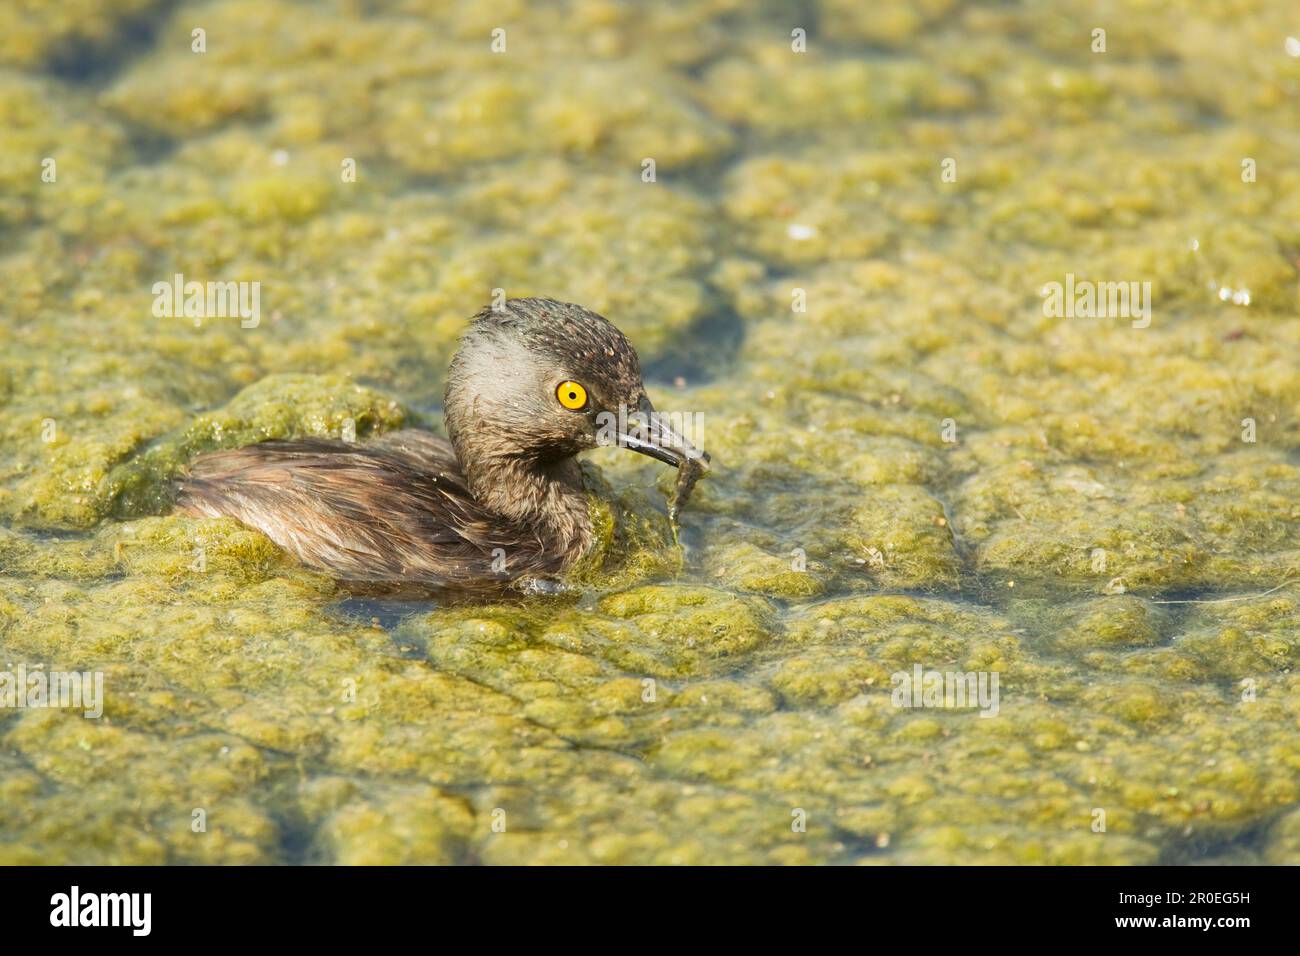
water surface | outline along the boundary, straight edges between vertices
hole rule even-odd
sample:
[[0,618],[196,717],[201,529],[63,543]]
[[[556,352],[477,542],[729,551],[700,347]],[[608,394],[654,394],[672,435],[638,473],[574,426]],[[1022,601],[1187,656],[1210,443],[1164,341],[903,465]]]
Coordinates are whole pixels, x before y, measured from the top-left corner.
[[[1300,262],[1300,60],[1287,45],[1300,23],[1286,2],[853,2],[294,3],[132,1],[0,8],[0,665],[104,673],[104,718],[55,709],[0,710],[0,859],[7,862],[956,863],[1300,862],[1300,458],[1297,285]],[[697,487],[677,549],[662,517],[671,474],[610,449],[590,455],[617,496],[621,532],[575,597],[401,605],[351,597],[239,525],[167,515],[169,479],[195,453],[269,437],[438,426],[444,368],[465,320],[498,290],[578,301],[614,319],[639,346],[659,407],[701,413],[716,472]],[[261,323],[154,316],[152,286],[175,276],[261,283]],[[1150,283],[1149,321],[1045,315],[1043,288],[1067,280]],[[894,707],[893,676],[923,670],[999,675],[999,710]]]

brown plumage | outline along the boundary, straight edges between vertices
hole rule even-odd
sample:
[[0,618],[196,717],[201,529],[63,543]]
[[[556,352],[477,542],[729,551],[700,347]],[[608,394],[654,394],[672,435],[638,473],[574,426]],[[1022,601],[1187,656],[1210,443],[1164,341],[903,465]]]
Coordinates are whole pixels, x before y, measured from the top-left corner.
[[[389,588],[495,588],[507,584],[529,587],[563,573],[590,547],[592,533],[586,493],[575,454],[598,443],[598,431],[620,407],[652,414],[634,348],[610,322],[582,307],[546,299],[508,300],[500,311],[485,309],[474,318],[451,365],[445,399],[446,440],[427,432],[405,429],[362,444],[323,439],[267,442],[196,458],[179,488],[178,509],[199,516],[228,516],[261,531],[308,566],[331,573],[341,581]],[[672,432],[618,434],[617,443],[675,465],[708,459]],[[580,382],[588,399],[582,408],[564,407],[556,393],[561,383]]]

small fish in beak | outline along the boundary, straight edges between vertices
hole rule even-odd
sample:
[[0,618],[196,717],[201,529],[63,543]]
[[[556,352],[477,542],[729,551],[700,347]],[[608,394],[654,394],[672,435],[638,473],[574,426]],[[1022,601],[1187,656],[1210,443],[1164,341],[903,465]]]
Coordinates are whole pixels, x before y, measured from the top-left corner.
[[624,447],[678,468],[677,481],[668,505],[669,517],[675,532],[678,516],[685,505],[696,482],[710,470],[710,457],[707,452],[697,448],[658,416],[648,398],[642,397],[636,411],[628,417],[627,427],[618,435],[618,442]]
[[678,474],[673,493],[668,502],[668,515],[675,531],[677,526],[677,522],[681,509],[685,507],[695,484],[709,469],[707,456],[702,458],[688,458],[679,468]]

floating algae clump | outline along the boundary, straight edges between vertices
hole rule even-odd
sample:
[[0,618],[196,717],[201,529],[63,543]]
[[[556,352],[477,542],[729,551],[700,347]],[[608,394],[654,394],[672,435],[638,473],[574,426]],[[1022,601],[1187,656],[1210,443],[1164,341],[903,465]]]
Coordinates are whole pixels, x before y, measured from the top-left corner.
[[610,588],[681,570],[681,553],[674,545],[667,520],[655,507],[647,494],[635,488],[618,493],[594,466],[583,463],[584,482],[588,490],[589,512],[593,530],[593,542],[589,549],[565,575],[569,585],[593,588]]
[[139,441],[109,443],[76,433],[55,445],[47,466],[14,490],[16,514],[40,524],[89,525],[108,514],[124,517],[159,511],[171,502],[171,482],[190,459],[205,451],[234,447],[267,439],[312,436],[339,437],[345,430],[354,436],[401,426],[404,414],[396,403],[339,377],[295,376],[271,376],[241,392],[225,408],[198,416],[191,424],[156,441],[146,450],[123,462]]
[[[1292,160],[1299,59],[1285,55],[1285,6],[1256,0],[1129,9],[1103,58],[1066,2],[805,4],[806,53],[796,53],[783,5],[709,0],[667,4],[375,2],[304,9],[294,2],[9,5],[0,18],[0,584],[0,667],[102,673],[104,715],[96,721],[74,709],[0,708],[0,861],[97,863],[1300,863],[1299,619],[1299,176]],[[468,318],[498,290],[578,301],[612,318],[638,346],[656,408],[701,413],[714,468],[695,490],[675,543],[664,506],[676,474],[615,449],[590,455],[596,547],[560,595],[398,603],[350,597],[238,523],[167,514],[172,480],[196,454],[272,437],[377,433],[438,422],[446,363]],[[152,286],[185,279],[261,282],[262,320],[154,315]],[[1090,318],[1045,312],[1043,287],[1075,279],[1150,282],[1149,315]],[[895,691],[917,671],[999,680],[980,706],[897,706]],[[191,51],[193,26],[207,29],[207,53]]]
[[158,510],[169,500],[168,482],[177,476],[186,463],[202,452],[238,447],[272,439],[319,437],[356,439],[402,426],[405,413],[395,402],[337,376],[271,376],[244,390],[222,409],[200,415],[190,425],[166,437],[107,476],[103,488],[117,516],[125,517]]

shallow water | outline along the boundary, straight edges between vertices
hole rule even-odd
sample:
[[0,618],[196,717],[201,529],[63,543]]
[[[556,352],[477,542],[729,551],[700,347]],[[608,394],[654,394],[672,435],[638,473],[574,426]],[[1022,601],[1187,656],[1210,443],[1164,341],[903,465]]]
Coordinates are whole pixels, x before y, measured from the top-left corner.
[[[1300,112],[1300,22],[1286,2],[1065,3],[856,2],[450,3],[167,2],[132,0],[94,17],[89,2],[53,3],[39,16],[0,6],[0,664],[104,674],[104,717],[63,709],[0,709],[0,862],[1300,862],[1300,374]],[[571,596],[434,606],[352,598],[237,524],[167,516],[169,477],[199,451],[279,436],[438,426],[444,367],[461,327],[496,290],[578,301],[614,319],[638,345],[660,408],[701,413],[715,471],[695,489],[676,548],[664,517],[672,475],[610,449],[589,455],[616,496],[597,561]],[[261,319],[156,317],[152,287],[179,273],[192,280],[261,282]],[[1090,282],[1151,282],[1149,326],[1141,316],[1049,317],[1041,290],[1070,276]],[[999,677],[997,710],[894,706],[895,677],[915,668]],[[791,51],[792,29],[807,30],[807,53]]]

